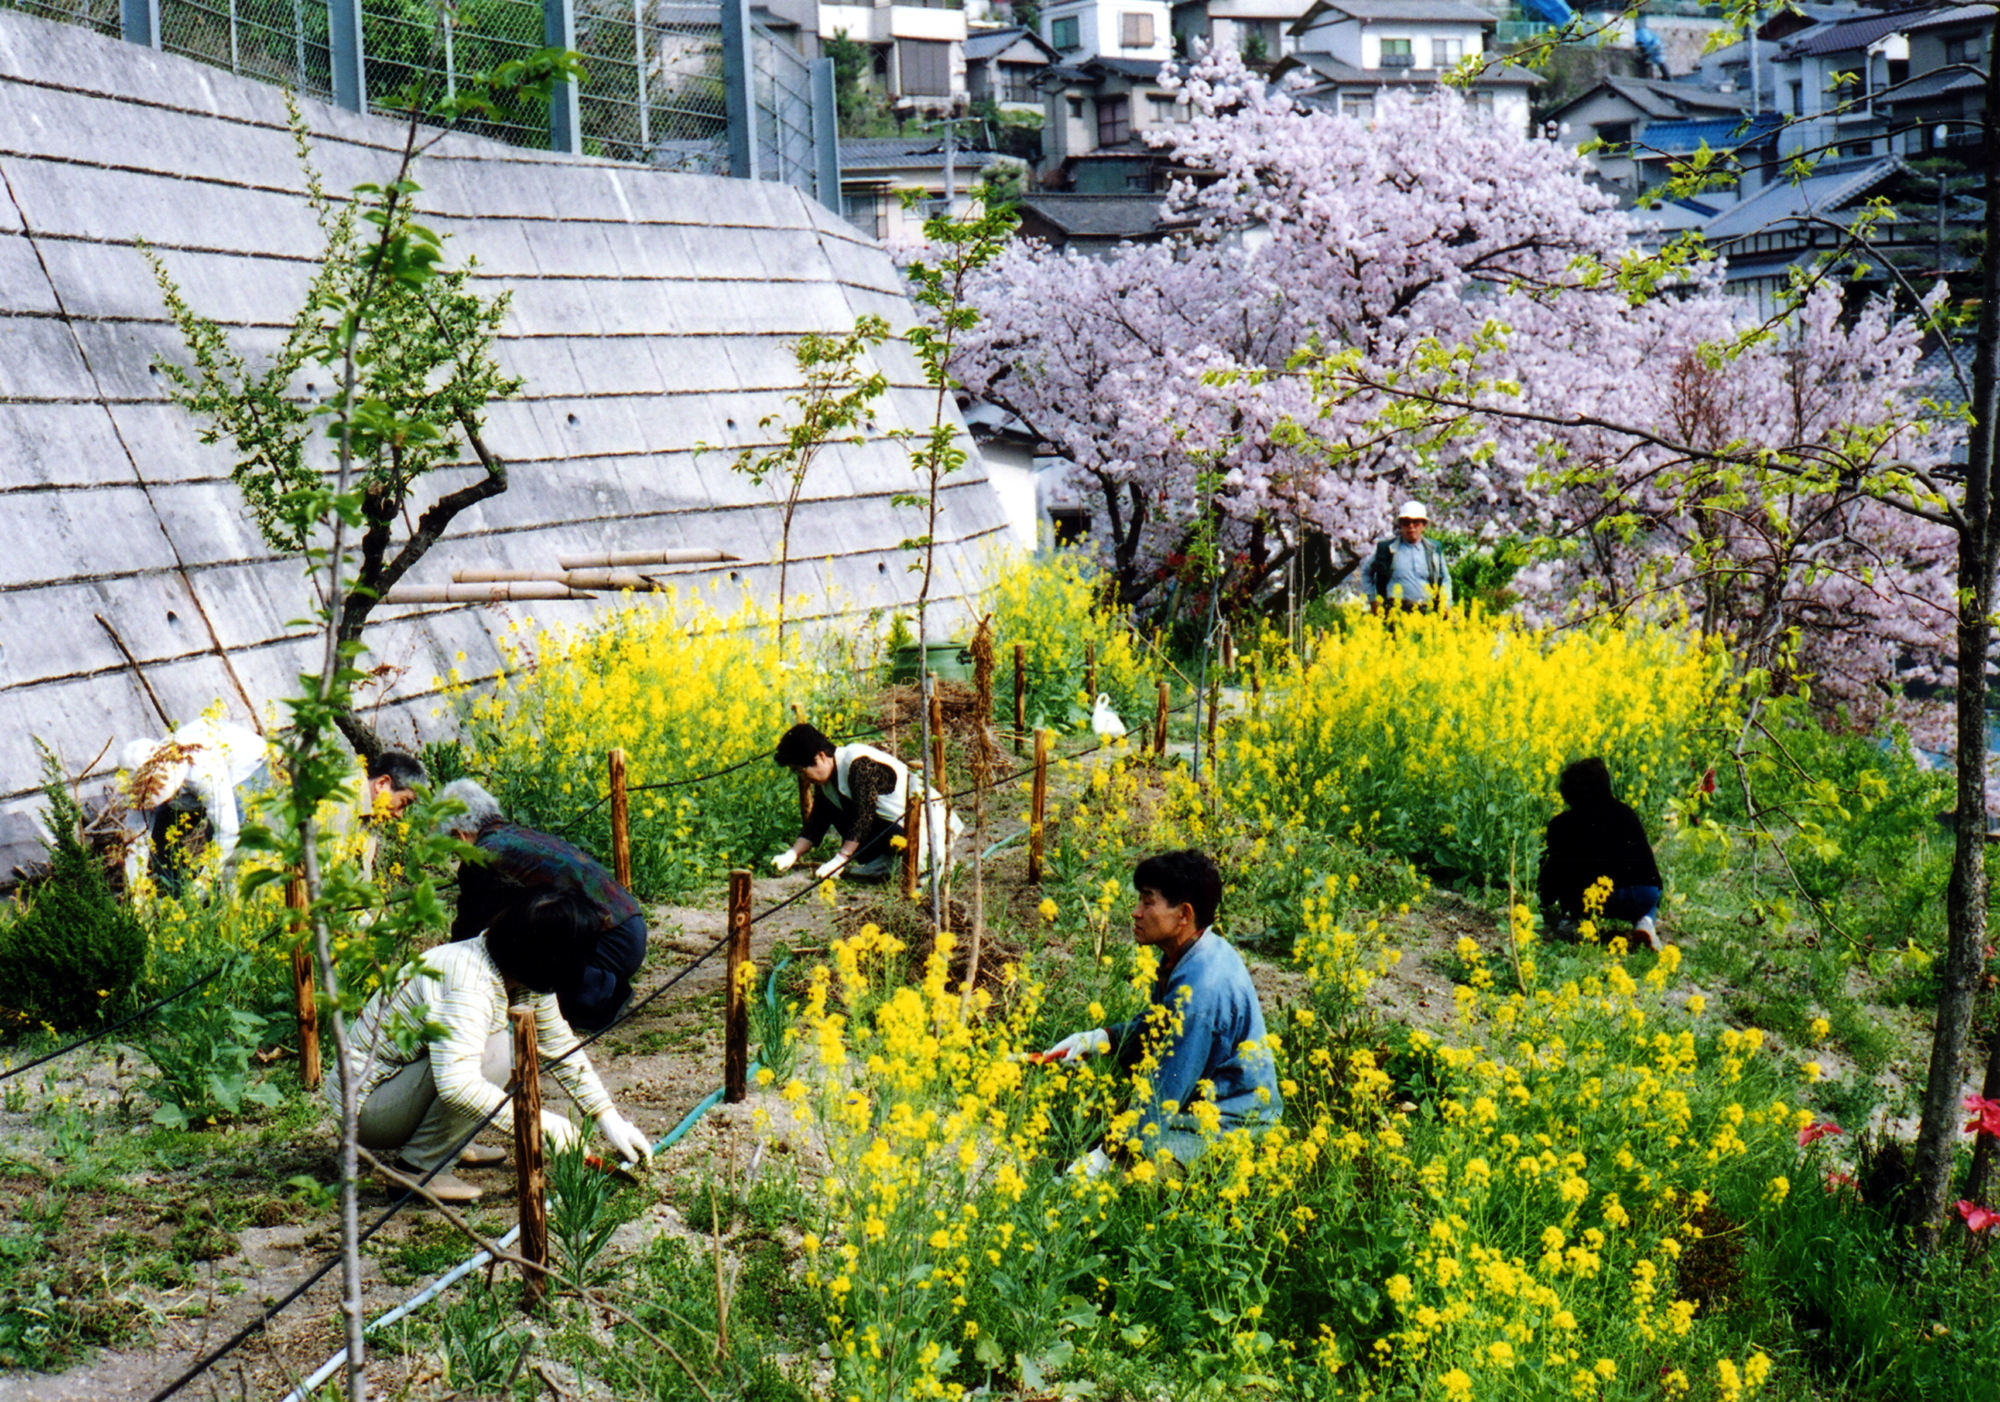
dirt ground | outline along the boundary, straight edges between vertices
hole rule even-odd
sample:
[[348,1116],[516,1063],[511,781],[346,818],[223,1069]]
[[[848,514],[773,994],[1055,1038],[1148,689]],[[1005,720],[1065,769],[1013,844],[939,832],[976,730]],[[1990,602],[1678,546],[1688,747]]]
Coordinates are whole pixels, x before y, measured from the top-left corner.
[[[338,1249],[332,1220],[307,1220],[251,1228],[237,1234],[233,1251],[207,1264],[194,1287],[141,1302],[151,1321],[144,1344],[99,1352],[87,1365],[59,1375],[0,1374],[0,1402],[80,1402],[147,1397],[293,1287]],[[717,954],[593,1047],[593,1060],[620,1108],[657,1142],[721,1082],[723,959]],[[1466,935],[1498,954],[1500,936],[1492,915],[1440,892],[1421,911],[1397,920],[1402,959],[1370,992],[1385,1019],[1441,1027],[1454,1010],[1448,953]],[[206,1399],[276,1398],[330,1356],[341,1343],[335,1272],[181,1396]],[[653,1177],[665,1187],[660,1200],[620,1232],[627,1245],[640,1245],[650,1233],[681,1230],[670,1185],[697,1168],[729,1164],[738,1172],[766,1150],[797,1152],[782,1133],[760,1136],[750,1128],[757,1107],[782,1111],[782,1104],[753,1090],[750,1103],[716,1107],[654,1165]],[[835,909],[809,896],[753,929],[753,954],[765,967],[776,942],[810,952],[855,923],[880,899],[879,889],[848,888]],[[723,910],[716,908],[654,908],[652,954],[637,990],[642,999],[711,947],[723,934]],[[1037,894],[1024,884],[1015,853],[993,871],[990,899],[1014,909],[993,912],[1001,928],[1027,924]],[[423,1357],[378,1358],[375,1376],[382,1395],[426,1395]],[[1269,1011],[1297,997],[1304,980],[1294,970],[1252,958],[1252,971]],[[326,1182],[336,1177],[331,1123],[297,1147],[298,1163],[287,1169]],[[489,1190],[478,1211],[490,1222],[513,1216],[512,1168],[464,1172]],[[389,1282],[372,1256],[364,1274],[370,1318],[407,1298],[425,1280]],[[28,1114],[0,1112],[0,1152],[19,1157],[35,1153]],[[107,1057],[79,1070],[72,1091],[111,1088],[132,1066]],[[377,1240],[392,1248],[435,1216],[425,1208],[399,1212]],[[761,909],[801,889],[794,877],[754,881],[754,907]],[[381,1189],[364,1192],[363,1220],[372,1220],[387,1203]],[[107,1196],[106,1220],[118,1215],[120,1203]],[[560,1106],[561,1093],[552,1083],[545,1092]]]

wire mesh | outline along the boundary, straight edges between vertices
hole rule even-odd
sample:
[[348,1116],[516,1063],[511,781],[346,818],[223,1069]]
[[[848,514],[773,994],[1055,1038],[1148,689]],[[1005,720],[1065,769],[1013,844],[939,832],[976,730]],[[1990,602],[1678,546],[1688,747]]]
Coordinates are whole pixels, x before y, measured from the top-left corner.
[[329,100],[332,91],[326,0],[160,0],[161,49],[228,70],[239,75],[288,86],[303,95]]
[[759,174],[765,179],[793,185],[810,192],[815,189],[814,130],[809,61],[762,26],[753,25],[750,44],[756,114],[755,130],[759,153]]
[[578,95],[586,153],[704,173],[717,173],[727,165],[727,125],[719,6],[713,4],[653,3],[648,0],[593,0],[577,13],[577,45],[589,74]]
[[[367,0],[363,7],[363,50],[369,108],[384,113],[405,113],[413,100],[422,108],[439,98],[456,95],[466,75],[489,72],[510,61],[525,59],[545,47],[544,11],[538,0],[444,0]],[[549,142],[548,103],[524,95],[497,99],[498,115],[467,118],[462,129],[524,147],[547,149]]]
[[[578,97],[585,153],[686,171],[728,173],[729,137],[719,0],[574,0],[576,43],[587,69]],[[455,93],[465,78],[542,50],[546,33],[542,0],[362,0],[362,45],[368,107],[379,114],[405,112],[410,95],[421,91],[424,101]],[[328,0],[160,0],[161,46],[165,51],[323,100],[334,97]],[[762,25],[752,25],[748,45],[761,177],[815,191],[817,169],[809,60]],[[548,104],[520,97],[502,100],[498,117],[467,119],[463,129],[523,147],[546,149],[550,144]],[[120,0],[0,0],[0,7],[80,25],[114,37],[121,33]]]
[[121,9],[119,0],[0,0],[0,9],[8,9],[46,19],[80,25],[115,38],[122,33]]

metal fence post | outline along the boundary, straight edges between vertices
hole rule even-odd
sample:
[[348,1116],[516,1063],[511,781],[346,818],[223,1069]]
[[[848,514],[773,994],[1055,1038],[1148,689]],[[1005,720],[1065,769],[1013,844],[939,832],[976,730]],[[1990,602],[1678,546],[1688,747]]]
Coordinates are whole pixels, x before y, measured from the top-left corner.
[[121,0],[121,37],[128,42],[156,49],[160,49],[160,0]]
[[755,135],[756,108],[751,47],[753,36],[749,0],[722,0],[721,9],[725,100],[731,176],[742,179],[758,179],[758,145]]
[[837,100],[834,65],[830,57],[812,61],[810,72],[814,169],[819,202],[835,213],[841,213],[843,208],[841,195]]
[[366,111],[366,73],[363,40],[361,0],[328,0],[329,44],[332,96],[335,105],[354,112]]
[[[582,154],[582,137],[578,91],[576,83],[565,80],[554,85],[550,95],[549,120],[550,150],[571,154]],[[576,50],[576,26],[572,0],[543,0],[545,47],[566,50]]]

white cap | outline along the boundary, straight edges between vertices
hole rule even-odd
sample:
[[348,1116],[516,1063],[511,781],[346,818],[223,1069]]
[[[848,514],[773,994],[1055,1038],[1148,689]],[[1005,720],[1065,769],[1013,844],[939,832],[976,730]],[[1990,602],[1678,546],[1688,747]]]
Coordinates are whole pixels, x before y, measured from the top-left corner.
[[1408,520],[1429,521],[1428,511],[1424,503],[1412,500],[1404,503],[1398,510],[1396,520]]

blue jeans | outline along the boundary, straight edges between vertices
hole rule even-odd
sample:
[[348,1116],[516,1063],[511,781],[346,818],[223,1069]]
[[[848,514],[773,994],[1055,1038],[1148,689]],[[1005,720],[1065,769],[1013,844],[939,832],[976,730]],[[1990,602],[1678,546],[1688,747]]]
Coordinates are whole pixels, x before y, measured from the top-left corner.
[[595,1031],[610,1025],[631,998],[631,980],[643,963],[647,948],[648,929],[642,913],[635,914],[603,934],[589,966],[585,969],[578,987],[559,990],[559,1008],[574,1030]]
[[1655,915],[1662,897],[1662,888],[1655,886],[1632,886],[1613,889],[1606,901],[1603,912],[1603,917],[1633,923]]

